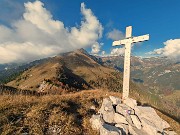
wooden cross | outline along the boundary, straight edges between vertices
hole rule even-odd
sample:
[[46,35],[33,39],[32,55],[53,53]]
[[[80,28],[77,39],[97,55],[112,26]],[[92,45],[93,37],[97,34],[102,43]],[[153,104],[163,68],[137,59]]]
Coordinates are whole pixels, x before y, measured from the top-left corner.
[[131,48],[131,44],[134,43],[140,42],[144,41],[149,40],[149,34],[141,36],[136,37],[132,37],[132,26],[128,26],[127,28],[126,26],[126,38],[122,40],[116,41],[113,42],[113,46],[121,45],[125,45],[125,49],[124,64],[124,68],[123,83],[123,99],[124,99],[128,98],[129,94],[129,88],[130,72],[130,62]]

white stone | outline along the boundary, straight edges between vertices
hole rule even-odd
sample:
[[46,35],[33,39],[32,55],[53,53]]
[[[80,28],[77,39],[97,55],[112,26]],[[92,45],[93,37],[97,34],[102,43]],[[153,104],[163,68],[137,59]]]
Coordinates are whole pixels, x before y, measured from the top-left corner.
[[100,128],[100,135],[122,135],[121,132],[117,127],[109,125],[104,123]]
[[116,105],[121,104],[121,99],[117,97],[113,96],[109,96],[110,100],[112,101],[113,105]]
[[98,112],[101,113],[103,113],[105,110],[106,108],[106,112],[107,111],[109,107],[109,110],[113,109],[111,100],[108,98],[104,98],[102,103],[101,107]]
[[124,100],[124,104],[125,104],[133,109],[136,109],[134,108],[138,105],[137,104],[136,100],[135,100],[131,98],[127,98]]
[[103,118],[105,122],[110,123],[114,123],[114,112],[104,112],[103,114]]
[[133,123],[134,123],[135,126],[139,129],[141,129],[141,123],[139,119],[136,115],[130,115],[131,118]]
[[134,110],[127,106],[128,105],[122,104],[118,104],[116,107],[116,112],[117,112],[125,116],[126,115],[128,114],[128,111],[130,111],[130,114],[134,114]]
[[128,110],[128,107],[124,106],[126,107],[123,107],[124,104],[120,105],[122,104],[118,104],[116,107],[116,112],[117,112],[125,116],[127,112],[125,111]]
[[129,131],[130,135],[147,135],[147,134],[144,130],[140,129],[142,130],[135,128],[137,127],[134,127],[130,125],[129,126]]
[[114,115],[114,122],[120,124],[121,123],[128,124],[128,122],[127,122],[125,117],[123,115],[116,113]]
[[141,119],[142,123],[143,129],[148,135],[157,135],[158,131],[156,125],[151,122],[148,120],[144,118]]
[[115,127],[121,128],[120,129],[122,133],[122,135],[128,135],[129,129],[128,131],[129,126],[125,124],[115,124]]
[[114,118],[114,113],[115,113],[111,100],[109,98],[105,98],[104,100],[103,98],[103,102],[101,107],[99,111],[100,114],[102,114],[104,121],[108,123],[113,123],[114,121],[113,122]]
[[104,122],[100,115],[92,115],[91,120],[90,118],[90,122],[91,124],[93,129],[99,130],[101,126],[102,126]]
[[130,125],[134,126],[134,125],[130,116],[131,115],[126,115],[126,119],[129,124]]
[[149,121],[155,125],[158,130],[162,132],[164,130],[162,129],[168,128],[171,126],[165,121],[159,117],[153,108],[149,107],[147,107],[137,106],[135,109],[135,113],[139,116],[140,120],[143,118],[147,119]]
[[109,107],[104,107],[104,110],[107,111],[109,110]]

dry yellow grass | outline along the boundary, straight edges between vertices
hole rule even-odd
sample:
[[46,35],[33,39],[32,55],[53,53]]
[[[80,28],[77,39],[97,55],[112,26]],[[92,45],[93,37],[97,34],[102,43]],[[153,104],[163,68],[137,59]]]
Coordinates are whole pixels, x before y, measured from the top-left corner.
[[48,62],[44,64],[39,65],[31,68],[26,71],[21,75],[14,80],[8,83],[7,85],[15,87],[21,89],[25,89],[32,90],[37,89],[36,86],[40,84],[44,79],[52,79],[52,78],[57,76],[57,68],[61,67],[59,66],[61,65],[57,62],[49,61],[51,62]]
[[89,108],[93,105],[97,107],[97,111],[100,106],[102,99],[110,95],[115,95],[121,97],[120,93],[109,92],[105,90],[88,90],[86,91],[81,91],[81,92],[62,95],[48,95],[40,97],[33,96],[13,95],[15,96],[9,95],[0,95],[0,134],[20,134],[24,132],[28,132],[30,134],[36,134],[40,135],[45,134],[51,134],[53,128],[57,131],[64,135],[73,135],[84,134],[93,135],[98,134],[97,132],[92,130],[89,121],[91,115],[96,112]]
[[[48,134],[52,134],[53,129],[58,132],[64,135],[77,135],[82,134],[93,135],[97,135],[98,133],[92,129],[89,120],[92,114],[96,113],[101,105],[102,99],[111,95],[121,97],[121,93],[114,92],[110,92],[106,90],[102,90],[96,89],[98,90],[87,90],[74,93],[67,94],[61,95],[47,95],[39,97],[35,96],[11,95],[0,95],[0,134],[6,135],[7,134],[19,134],[27,132],[30,134],[35,134],[39,135]],[[171,127],[179,134],[179,123],[166,116],[159,112],[158,113],[161,117],[170,123]],[[96,107],[96,112],[90,109],[91,105]]]
[[51,62],[50,62],[37,66],[33,67],[26,71],[21,75],[14,80],[8,83],[7,85],[15,87],[15,88],[24,89],[32,90],[37,89],[36,86],[40,84],[45,78],[48,79],[52,79],[52,78],[57,76],[57,68],[61,67],[60,66],[59,63]]

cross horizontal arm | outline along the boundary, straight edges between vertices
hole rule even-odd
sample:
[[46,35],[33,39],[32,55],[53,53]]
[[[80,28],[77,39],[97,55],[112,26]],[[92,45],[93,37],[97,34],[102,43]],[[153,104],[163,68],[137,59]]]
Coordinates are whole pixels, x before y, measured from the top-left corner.
[[146,35],[135,37],[132,38],[132,43],[135,43],[144,41],[149,40],[149,34],[146,34]]
[[144,41],[149,40],[149,34],[145,35],[136,37],[129,38],[117,41],[114,41],[112,46],[123,45],[127,44],[128,43],[135,43]]
[[112,45],[113,46],[121,45],[121,40],[117,41],[114,41]]
[[123,45],[127,43],[129,40],[131,43],[131,38],[129,39],[125,39],[117,41],[114,41],[112,45],[112,46]]

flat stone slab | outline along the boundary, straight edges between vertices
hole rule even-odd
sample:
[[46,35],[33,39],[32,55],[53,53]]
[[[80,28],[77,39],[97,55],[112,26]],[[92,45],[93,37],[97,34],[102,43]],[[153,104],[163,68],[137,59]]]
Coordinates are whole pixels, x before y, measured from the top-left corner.
[[116,112],[117,112],[125,116],[129,114],[134,114],[134,110],[132,109],[128,106],[124,104],[118,104],[116,107]]
[[127,98],[123,101],[124,103],[125,104],[133,109],[137,106],[137,104],[136,100],[135,100],[131,98]]
[[141,129],[141,123],[139,119],[136,115],[130,115],[131,118],[134,125],[139,129]]
[[109,125],[104,123],[101,127],[100,130],[100,135],[122,135],[121,130],[114,126]]
[[128,124],[127,120],[125,119],[127,118],[122,115],[117,113],[115,113],[114,116],[114,123],[123,124],[121,123]]
[[130,135],[148,135],[146,131],[145,133],[145,131],[141,129],[137,129],[137,128],[130,125],[129,126],[129,131]]
[[142,118],[141,120],[142,122],[143,130],[146,131],[147,134],[150,135],[157,135],[158,134],[158,130],[155,124],[151,122],[145,118]]
[[101,107],[99,111],[100,114],[102,114],[104,121],[108,123],[113,123],[114,121],[114,117],[115,111],[113,107],[113,105],[110,99],[109,98],[105,98],[104,100],[103,98],[103,102]]
[[169,128],[170,126],[168,123],[159,117],[153,108],[149,107],[146,107],[138,106],[135,108],[135,113],[139,116],[140,120],[143,118],[145,118],[156,126],[158,130],[163,131],[164,128]]

